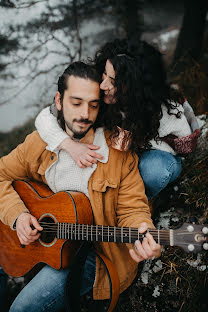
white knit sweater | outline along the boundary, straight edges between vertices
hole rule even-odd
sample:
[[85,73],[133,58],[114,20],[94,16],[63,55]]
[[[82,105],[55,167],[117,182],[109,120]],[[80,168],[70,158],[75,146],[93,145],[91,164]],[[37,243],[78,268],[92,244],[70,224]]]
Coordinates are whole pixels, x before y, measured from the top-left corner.
[[[89,197],[88,188],[88,182],[90,177],[97,167],[97,164],[95,164],[91,167],[84,168],[80,168],[66,152],[62,150],[61,151],[55,150],[58,157],[57,161],[54,163],[46,170],[45,175],[46,180],[50,188],[54,193],[67,190],[74,191],[78,191],[83,193]],[[98,128],[95,133],[94,141],[93,144],[100,146],[99,152],[104,156],[103,160],[98,160],[104,163],[108,162],[109,150],[105,138],[103,128]],[[47,132],[45,138],[47,142]],[[49,146],[47,148],[51,150]],[[50,140],[50,134],[49,137]]]
[[[173,109],[172,108],[170,112],[175,114],[179,111],[181,112],[181,116],[182,117],[178,118],[174,115],[170,115],[169,116],[167,107],[164,105],[162,105],[162,110],[163,116],[160,121],[160,125],[158,130],[159,136],[160,137],[162,138],[170,134],[172,134],[180,138],[186,136],[190,135],[192,133],[188,122],[184,114],[184,110],[182,105],[178,105],[177,109]],[[150,142],[152,146],[152,149],[155,149],[165,151],[170,153],[176,156],[176,152],[170,147],[170,145],[165,142],[160,140],[157,143],[153,138]]]

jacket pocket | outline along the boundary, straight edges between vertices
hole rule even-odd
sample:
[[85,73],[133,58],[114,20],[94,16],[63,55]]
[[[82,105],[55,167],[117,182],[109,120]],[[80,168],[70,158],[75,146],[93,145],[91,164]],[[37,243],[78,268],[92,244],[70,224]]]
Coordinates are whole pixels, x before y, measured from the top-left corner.
[[106,180],[94,180],[92,183],[93,199],[93,203],[96,208],[95,211],[93,211],[96,224],[100,224],[113,226],[117,224],[116,217],[117,197],[118,187],[118,183],[114,180],[115,181],[108,179],[110,180],[104,179]]
[[107,191],[109,188],[116,189],[118,185],[115,181],[107,180],[107,179],[105,180],[96,180],[92,182],[92,189],[93,191],[102,192],[102,193]]

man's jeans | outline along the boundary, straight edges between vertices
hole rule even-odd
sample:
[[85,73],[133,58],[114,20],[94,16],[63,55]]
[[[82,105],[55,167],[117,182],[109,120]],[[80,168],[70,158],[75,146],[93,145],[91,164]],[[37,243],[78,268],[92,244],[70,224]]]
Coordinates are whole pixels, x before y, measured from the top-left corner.
[[0,265],[0,302],[2,311],[4,311],[4,309],[6,309],[7,300],[6,295],[6,289],[7,275],[6,275]]
[[173,182],[179,175],[181,171],[181,156],[175,156],[170,153],[164,151],[156,150],[150,150],[143,153],[139,158],[139,169],[140,173],[145,185],[146,194],[149,199],[153,198],[171,182]]
[[[69,269],[61,270],[55,270],[47,265],[41,269],[41,270],[23,289],[16,298],[11,307],[9,312],[44,312],[42,311],[52,312],[56,311],[64,307],[64,290],[67,277],[70,270]],[[93,288],[95,278],[96,266],[96,257],[94,251],[90,250],[88,255],[86,261],[84,269],[84,274],[80,291],[80,295],[83,295]]]

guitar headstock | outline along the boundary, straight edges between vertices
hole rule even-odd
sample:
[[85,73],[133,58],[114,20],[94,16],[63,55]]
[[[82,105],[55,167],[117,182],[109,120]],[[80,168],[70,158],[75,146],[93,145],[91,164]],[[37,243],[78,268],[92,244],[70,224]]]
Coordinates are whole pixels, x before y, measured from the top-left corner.
[[204,250],[208,250],[208,225],[199,225],[190,223],[184,223],[181,228],[177,229],[173,231],[173,245],[178,246],[182,248],[187,252],[191,252],[195,253]]

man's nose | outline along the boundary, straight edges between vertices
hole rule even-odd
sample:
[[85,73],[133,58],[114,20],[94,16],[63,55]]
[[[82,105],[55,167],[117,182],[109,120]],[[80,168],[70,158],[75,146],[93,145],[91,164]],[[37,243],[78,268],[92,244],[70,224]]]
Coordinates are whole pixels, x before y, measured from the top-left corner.
[[89,115],[89,109],[88,105],[85,105],[82,110],[81,113],[81,117],[84,119],[88,119]]

